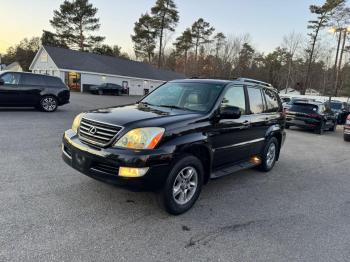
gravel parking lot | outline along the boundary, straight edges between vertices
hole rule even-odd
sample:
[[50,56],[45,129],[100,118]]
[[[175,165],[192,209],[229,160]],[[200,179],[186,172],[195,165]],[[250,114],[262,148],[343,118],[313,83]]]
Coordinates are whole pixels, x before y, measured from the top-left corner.
[[199,200],[192,210],[181,216],[170,216],[158,206],[154,194],[145,192],[133,192],[96,181],[77,172],[61,161],[60,143],[63,132],[70,127],[74,116],[87,109],[133,102],[135,97],[100,96],[72,94],[71,104],[61,107],[56,113],[48,114],[29,109],[0,109],[0,261],[349,261],[350,255],[350,143],[343,142],[341,126],[335,133],[326,132],[323,136],[295,129],[288,130],[287,140],[275,169],[267,174],[251,169],[211,182],[205,187]]

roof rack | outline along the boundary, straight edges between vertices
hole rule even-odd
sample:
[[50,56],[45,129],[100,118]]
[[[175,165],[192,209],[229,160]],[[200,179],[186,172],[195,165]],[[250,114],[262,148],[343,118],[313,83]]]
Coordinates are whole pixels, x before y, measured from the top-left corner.
[[262,85],[268,87],[273,88],[272,84],[267,83],[262,81],[257,80],[248,78],[237,78],[236,81],[244,82],[245,83],[249,83]]

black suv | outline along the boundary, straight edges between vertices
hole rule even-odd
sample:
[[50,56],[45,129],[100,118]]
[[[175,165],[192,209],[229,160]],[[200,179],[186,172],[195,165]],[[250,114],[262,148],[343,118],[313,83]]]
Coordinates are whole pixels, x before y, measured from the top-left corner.
[[0,72],[0,107],[35,107],[43,111],[52,112],[56,110],[58,106],[69,103],[70,95],[69,89],[67,87],[60,78],[51,76],[28,73],[12,72]]
[[63,134],[62,155],[65,162],[82,173],[96,179],[121,185],[141,186],[150,189],[159,189],[162,202],[169,213],[176,214],[183,213],[192,207],[201,192],[202,185],[212,179],[221,177],[246,168],[257,167],[264,171],[271,171],[279,157],[281,147],[285,139],[285,118],[279,97],[275,90],[268,84],[252,80],[240,79],[233,81],[192,79],[172,81],[159,87],[136,104],[95,110],[78,115],[73,122],[72,128]]
[[328,103],[321,102],[310,100],[296,100],[289,109],[285,109],[286,117],[286,128],[289,128],[291,126],[296,126],[312,130],[318,134],[322,134],[326,130],[335,131],[337,124],[337,117],[334,112],[330,108]]
[[104,94],[113,94],[118,96],[122,94],[126,94],[127,92],[127,90],[121,86],[116,84],[110,83],[106,83],[96,86],[91,86],[90,89],[90,93],[95,94],[103,95]]

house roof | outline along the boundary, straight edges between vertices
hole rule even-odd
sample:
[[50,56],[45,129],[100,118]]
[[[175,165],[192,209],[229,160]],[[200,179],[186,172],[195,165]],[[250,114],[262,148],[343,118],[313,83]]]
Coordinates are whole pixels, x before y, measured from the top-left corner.
[[139,78],[168,81],[185,78],[185,75],[171,71],[158,69],[148,64],[131,60],[85,52],[78,51],[62,48],[47,46],[43,46],[58,68],[63,69],[80,71],[97,73],[132,77]]

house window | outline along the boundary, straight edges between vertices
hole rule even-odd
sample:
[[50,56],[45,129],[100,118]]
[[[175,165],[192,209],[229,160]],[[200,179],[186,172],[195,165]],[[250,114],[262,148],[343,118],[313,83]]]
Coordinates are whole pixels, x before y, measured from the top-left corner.
[[75,91],[80,92],[81,88],[81,75],[80,73],[72,72],[65,72],[65,81],[66,85],[70,88],[71,91]]
[[40,57],[40,61],[43,62],[47,62],[48,60],[48,54],[44,52],[43,52]]

